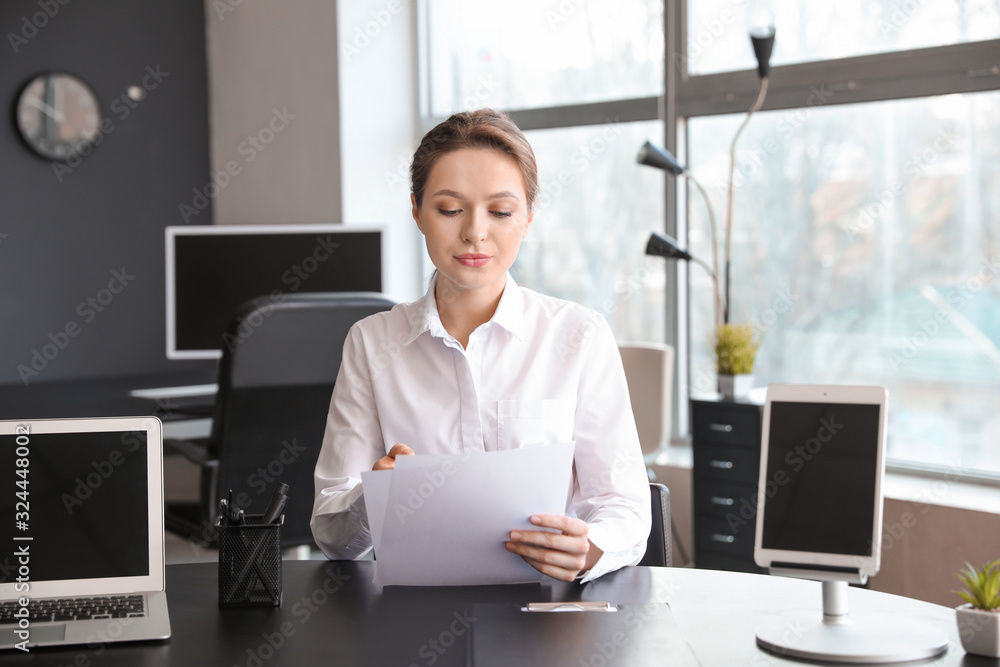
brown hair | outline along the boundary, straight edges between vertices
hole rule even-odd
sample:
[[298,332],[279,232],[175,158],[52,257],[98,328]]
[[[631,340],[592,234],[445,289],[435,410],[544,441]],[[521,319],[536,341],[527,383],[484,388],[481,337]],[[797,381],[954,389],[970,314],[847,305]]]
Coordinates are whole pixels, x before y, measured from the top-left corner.
[[426,134],[414,154],[410,169],[411,191],[415,195],[416,205],[421,207],[425,187],[432,168],[439,158],[448,153],[465,148],[485,148],[495,150],[513,159],[521,172],[524,182],[527,200],[527,211],[531,211],[539,190],[536,161],[530,145],[524,135],[507,114],[490,109],[481,109],[476,111],[457,113],[440,123]]

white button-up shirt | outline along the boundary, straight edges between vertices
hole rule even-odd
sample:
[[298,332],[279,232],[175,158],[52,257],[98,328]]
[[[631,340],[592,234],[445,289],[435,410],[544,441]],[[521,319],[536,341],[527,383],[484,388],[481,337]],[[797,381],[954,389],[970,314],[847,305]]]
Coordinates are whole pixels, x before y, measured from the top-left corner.
[[424,298],[363,319],[352,327],[348,335],[328,417],[325,436],[315,471],[315,498],[311,527],[317,543],[330,559],[352,559],[366,554],[372,544],[359,476],[398,443],[409,445],[417,455],[505,450],[537,444],[575,441],[573,481],[566,513],[588,522],[590,541],[605,553],[584,578],[585,582],[626,565],[636,564],[644,553],[651,522],[649,489],[620,355],[610,328],[601,315],[582,306],[518,287],[508,273],[505,288],[493,318],[471,333],[466,349],[444,329],[437,310],[433,283]]

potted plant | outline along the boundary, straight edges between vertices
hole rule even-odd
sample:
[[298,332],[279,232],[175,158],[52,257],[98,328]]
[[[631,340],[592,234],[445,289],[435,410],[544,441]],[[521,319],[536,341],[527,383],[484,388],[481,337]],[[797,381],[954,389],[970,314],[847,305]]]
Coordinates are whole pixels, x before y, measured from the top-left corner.
[[752,372],[756,354],[761,343],[752,323],[732,324],[726,323],[718,326],[716,334],[715,347],[716,362],[719,379],[719,391],[727,399],[745,398],[753,386]]
[[995,658],[1000,658],[1000,558],[977,569],[967,562],[965,568],[958,572],[957,576],[967,590],[953,591],[968,603],[956,608],[958,628],[963,646],[967,653]]

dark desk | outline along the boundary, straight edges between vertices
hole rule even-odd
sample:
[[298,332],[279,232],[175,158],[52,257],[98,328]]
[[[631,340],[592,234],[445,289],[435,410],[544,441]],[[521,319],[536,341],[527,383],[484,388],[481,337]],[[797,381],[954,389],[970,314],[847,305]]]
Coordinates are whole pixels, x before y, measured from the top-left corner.
[[[128,376],[108,378],[33,382],[26,386],[19,384],[0,385],[0,419],[36,419],[132,416],[153,415],[159,417],[164,424],[164,436],[168,438],[198,438],[207,436],[211,426],[210,409],[215,397],[198,397],[158,400],[132,397],[129,391],[150,387],[183,386],[215,383],[215,369],[207,369],[201,372],[155,376]],[[193,414],[176,411],[180,405],[199,405],[201,414]]]
[[38,380],[27,384],[0,384],[0,419],[32,419],[127,416],[161,414],[173,405],[169,402],[137,398],[128,395],[131,390],[153,387],[182,386],[208,384],[217,381],[214,368],[207,367],[201,371],[152,376],[135,376],[53,381]]
[[[703,666],[798,664],[766,654],[756,647],[754,629],[761,621],[799,611],[820,613],[820,587],[818,583],[742,573],[676,568],[627,568],[584,586],[551,581],[543,585],[440,588],[380,588],[372,585],[373,562],[286,561],[283,568],[284,596],[281,608],[218,609],[215,563],[167,566],[167,587],[173,636],[167,643],[114,644],[105,648],[34,649],[31,653],[9,652],[2,656],[3,665],[98,665],[139,667],[147,665],[242,665],[248,667],[331,664],[392,666],[465,665],[465,641],[471,605],[487,602],[516,605],[541,600],[606,600],[617,604],[638,605],[654,600],[669,602],[677,628]],[[907,617],[937,626],[951,638],[949,652],[930,665],[996,665],[1000,662],[966,656],[961,648],[953,609],[854,587],[848,592],[852,609]],[[655,664],[670,664],[669,656],[658,656]],[[594,637],[583,636],[577,641],[593,643]]]

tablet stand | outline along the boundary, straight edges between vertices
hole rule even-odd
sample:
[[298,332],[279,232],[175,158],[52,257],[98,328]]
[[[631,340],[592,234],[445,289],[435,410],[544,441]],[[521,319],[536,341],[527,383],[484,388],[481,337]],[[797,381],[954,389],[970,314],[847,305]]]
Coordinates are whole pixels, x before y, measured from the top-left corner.
[[826,574],[822,577],[823,617],[819,623],[813,618],[786,618],[758,628],[756,632],[757,644],[766,651],[782,657],[835,663],[874,664],[906,662],[932,658],[947,650],[948,641],[944,634],[935,628],[888,615],[861,614],[851,617],[848,612],[848,577]]

